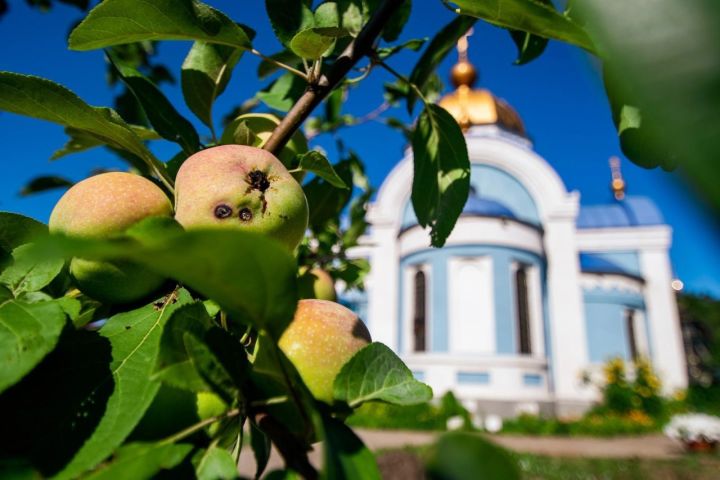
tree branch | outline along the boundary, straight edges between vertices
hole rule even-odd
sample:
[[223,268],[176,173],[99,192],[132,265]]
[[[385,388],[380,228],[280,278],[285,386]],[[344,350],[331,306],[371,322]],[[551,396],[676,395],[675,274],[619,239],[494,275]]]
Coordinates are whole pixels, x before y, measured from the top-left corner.
[[282,424],[266,413],[255,413],[254,419],[259,428],[269,436],[271,440],[282,456],[287,466],[297,472],[305,479],[312,480],[319,478],[319,474],[309,461],[307,448],[287,430]]
[[348,46],[333,64],[327,74],[321,76],[316,83],[311,84],[305,92],[295,104],[273,132],[263,148],[277,155],[294,133],[313,111],[362,58],[370,52],[377,38],[388,21],[405,0],[385,0],[356,38]]

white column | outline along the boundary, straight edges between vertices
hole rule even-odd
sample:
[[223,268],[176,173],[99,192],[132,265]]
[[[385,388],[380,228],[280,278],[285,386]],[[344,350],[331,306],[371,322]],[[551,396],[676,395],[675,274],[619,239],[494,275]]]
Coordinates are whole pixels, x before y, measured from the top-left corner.
[[688,383],[683,343],[678,310],[675,295],[671,287],[672,273],[667,248],[647,248],[640,251],[640,265],[642,274],[646,281],[645,300],[650,329],[649,335],[652,344],[653,364],[663,383],[665,393],[670,393],[677,389],[686,388]]
[[496,350],[496,343],[494,295],[492,258],[488,256],[479,258],[450,258],[448,268],[448,307],[449,351],[454,354],[494,354]]
[[396,232],[391,226],[381,225],[373,225],[371,241],[374,245],[370,260],[372,268],[368,288],[368,306],[369,328],[373,340],[383,343],[392,349],[397,351],[398,343],[398,324],[399,306],[398,275],[399,261],[397,254]]
[[547,276],[552,363],[555,397],[562,410],[572,409],[574,405],[586,402],[591,398],[591,392],[580,383],[580,374],[588,365],[587,339],[580,281],[580,270],[575,231],[575,218],[577,210],[578,198],[571,197],[574,204],[567,205],[562,211],[551,215],[545,225],[545,241],[548,269]]

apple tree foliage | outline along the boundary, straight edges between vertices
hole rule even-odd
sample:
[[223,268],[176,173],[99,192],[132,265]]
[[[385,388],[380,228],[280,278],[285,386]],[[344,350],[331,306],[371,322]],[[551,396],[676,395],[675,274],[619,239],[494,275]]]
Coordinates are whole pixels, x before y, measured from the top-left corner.
[[[468,196],[470,166],[463,134],[451,115],[433,103],[442,87],[434,70],[476,20],[506,29],[518,47],[517,65],[539,57],[550,40],[564,41],[597,56],[605,63],[607,89],[624,151],[637,164],[669,168],[683,160],[674,154],[700,138],[686,169],[695,178],[718,172],[699,163],[717,144],[717,102],[709,101],[679,119],[669,113],[698,102],[684,74],[691,66],[708,89],[720,78],[717,62],[694,63],[678,73],[650,78],[639,68],[657,66],[670,54],[678,62],[690,62],[691,55],[679,55],[703,40],[707,49],[720,44],[707,27],[676,39],[677,25],[668,27],[668,37],[677,41],[674,50],[652,49],[626,22],[678,22],[686,11],[718,20],[718,9],[705,1],[682,7],[670,0],[621,2],[577,1],[560,11],[548,0],[442,0],[457,16],[430,39],[400,39],[412,7],[410,0],[266,0],[265,9],[283,50],[272,53],[254,49],[255,31],[199,0],[105,0],[94,6],[68,36],[70,50],[105,50],[111,82],[121,82],[125,89],[113,108],[88,105],[79,95],[49,79],[0,71],[0,110],[53,122],[64,127],[69,139],[52,158],[100,147],[111,149],[135,172],[152,179],[171,195],[177,170],[192,153],[217,144],[246,144],[268,149],[280,157],[303,184],[310,210],[307,238],[294,255],[260,234],[220,231],[183,232],[172,220],[148,219],[119,237],[102,240],[50,236],[44,224],[17,214],[0,212],[0,474],[62,478],[150,478],[160,473],[199,478],[235,478],[241,449],[252,448],[261,478],[273,445],[284,458],[286,471],[272,473],[273,478],[380,478],[373,455],[342,420],[367,401],[407,405],[427,401],[432,394],[387,346],[374,342],[357,353],[335,378],[333,405],[316,401],[276,344],[296,311],[298,267],[320,266],[350,288],[361,288],[368,264],[345,256],[367,229],[365,208],[374,192],[364,172],[364,163],[342,140],[343,129],[377,118],[407,137],[414,153],[413,207],[433,246],[441,247],[451,232]],[[126,307],[102,305],[74,289],[66,261],[76,256],[93,260],[132,261],[172,280],[156,298]],[[430,478],[518,478],[517,468],[502,452],[472,436],[448,436],[435,447],[426,471]],[[214,113],[231,77],[247,54],[264,58],[255,75],[268,85],[240,103],[236,98],[223,125],[214,125]],[[345,100],[377,68],[390,72],[397,80],[386,85],[380,107],[363,118],[344,111]],[[163,41],[192,41],[179,72],[156,63],[152,54]],[[185,102],[199,122],[184,117],[162,92],[162,82],[181,82]],[[393,55],[402,50],[421,51],[414,69],[401,73],[392,68]],[[333,135],[340,155],[332,162],[310,144],[317,135]],[[38,177],[26,187],[24,194],[72,184],[61,177]],[[147,145],[159,141],[173,142],[177,152],[172,158],[158,158]],[[315,442],[324,442],[324,460],[319,472],[306,455]],[[403,103],[417,117],[411,126],[386,113]],[[668,125],[686,134],[678,141],[659,138]],[[675,88],[676,96],[661,104],[652,96]],[[89,2],[64,1],[87,10]],[[32,2],[49,8],[53,2]]]

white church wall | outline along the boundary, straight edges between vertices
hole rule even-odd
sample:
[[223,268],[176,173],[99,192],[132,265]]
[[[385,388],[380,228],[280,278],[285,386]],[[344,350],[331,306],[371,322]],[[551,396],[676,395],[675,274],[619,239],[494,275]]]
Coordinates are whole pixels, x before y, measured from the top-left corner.
[[458,353],[495,354],[496,348],[495,313],[492,256],[469,258],[454,257],[449,259],[448,274],[448,287],[449,297],[448,310],[450,338],[449,352]]

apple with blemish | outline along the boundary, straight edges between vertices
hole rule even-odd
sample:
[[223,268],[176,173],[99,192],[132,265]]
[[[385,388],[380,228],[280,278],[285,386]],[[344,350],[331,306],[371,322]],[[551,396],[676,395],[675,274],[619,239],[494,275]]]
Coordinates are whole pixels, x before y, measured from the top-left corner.
[[[89,177],[70,188],[60,199],[52,211],[49,222],[49,232],[84,238],[105,238],[121,234],[134,224],[146,218],[157,216],[172,217],[172,205],[166,194],[150,180],[127,172],[110,172]],[[70,264],[70,272],[80,291],[104,303],[117,304],[133,302],[147,296],[162,285],[165,279],[136,264],[128,262],[104,262],[73,258]]]
[[307,228],[308,216],[308,204],[302,188],[278,159],[270,153],[259,148],[239,145],[221,145],[201,151],[189,157],[181,166],[176,177],[175,193],[176,197],[176,220],[187,229],[210,228],[237,229],[265,234],[281,242],[290,250],[294,250],[300,242]]
[[353,355],[371,342],[370,334],[362,321],[354,312],[335,302],[313,299],[299,300],[293,320],[283,334],[277,344],[295,367],[306,385],[315,398],[327,403],[333,403],[333,384],[336,376]]

